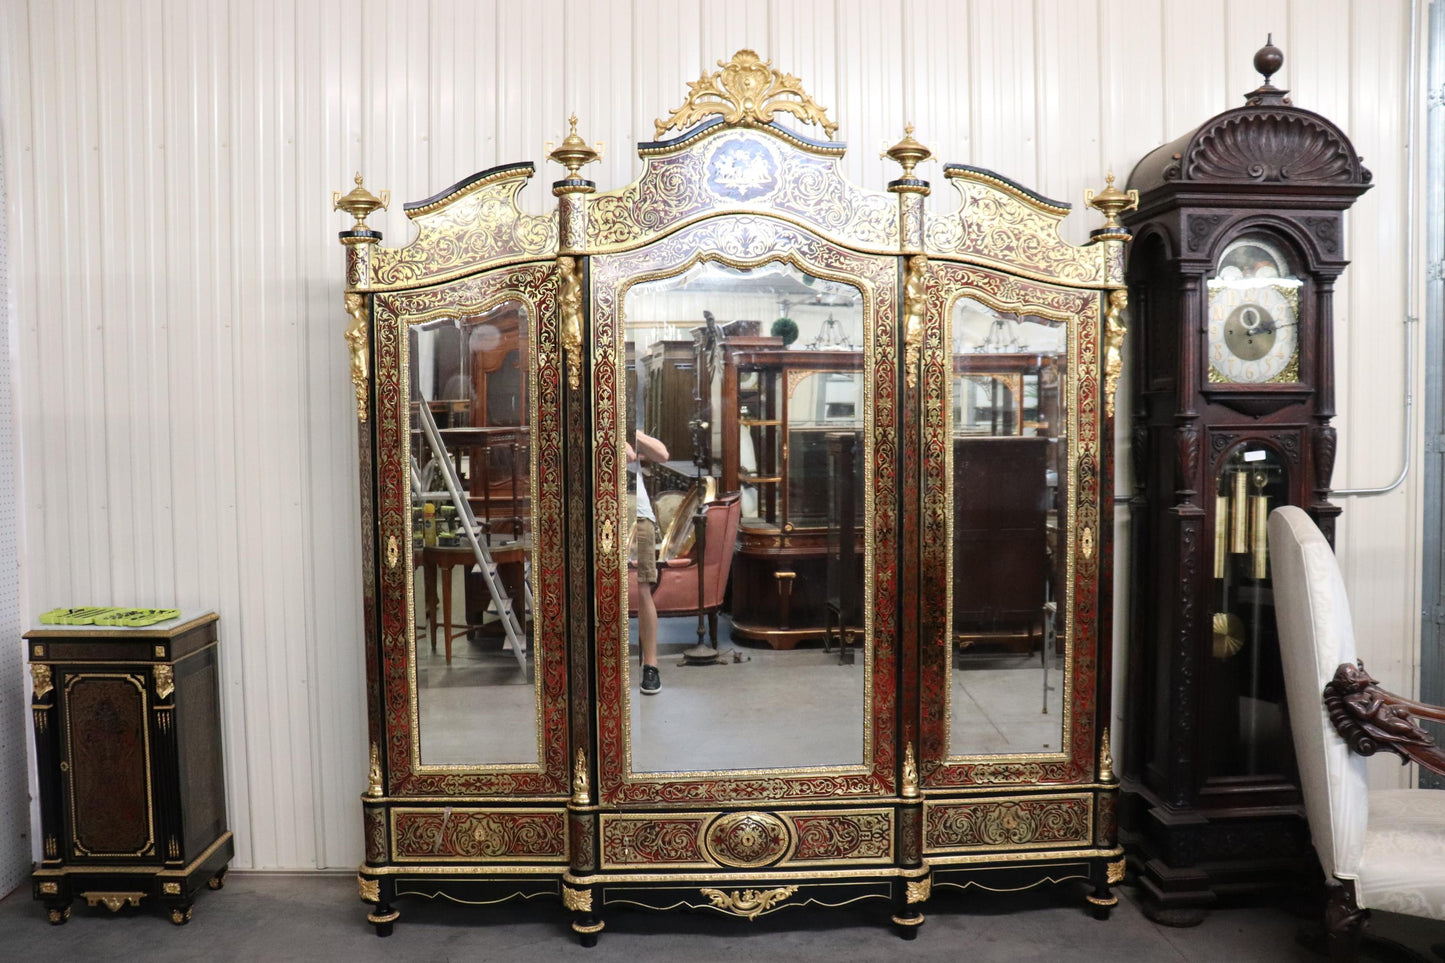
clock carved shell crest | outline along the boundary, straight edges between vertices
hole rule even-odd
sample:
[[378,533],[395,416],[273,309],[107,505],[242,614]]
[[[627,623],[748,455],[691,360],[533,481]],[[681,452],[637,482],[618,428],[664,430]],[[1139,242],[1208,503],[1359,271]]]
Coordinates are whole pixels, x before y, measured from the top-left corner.
[[1243,180],[1261,182],[1317,183],[1368,183],[1372,175],[1361,164],[1348,140],[1330,123],[1309,112],[1285,109],[1261,110],[1246,109],[1225,113],[1199,129],[1172,174],[1188,181]]

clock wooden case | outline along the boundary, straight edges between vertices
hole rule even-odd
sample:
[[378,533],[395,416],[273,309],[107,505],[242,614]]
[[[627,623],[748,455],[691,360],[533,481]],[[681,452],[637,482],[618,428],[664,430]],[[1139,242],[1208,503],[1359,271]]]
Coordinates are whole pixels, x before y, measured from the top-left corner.
[[1135,340],[1133,456],[1136,482],[1131,501],[1133,570],[1123,825],[1151,914],[1166,922],[1191,923],[1221,894],[1302,879],[1312,859],[1297,783],[1280,672],[1264,527],[1267,512],[1283,504],[1301,505],[1331,537],[1339,509],[1328,500],[1336,443],[1334,427],[1333,294],[1346,260],[1343,214],[1369,186],[1370,177],[1346,136],[1329,120],[1296,106],[1268,80],[1283,61],[1278,49],[1268,45],[1255,56],[1265,82],[1245,102],[1142,158],[1129,179],[1141,202],[1124,220],[1136,232],[1127,269]]
[[[1109,744],[1112,394],[1120,343],[1125,232],[1114,217],[1128,200],[1111,188],[1091,202],[1110,219],[1084,247],[1060,240],[1061,205],[985,170],[945,167],[960,204],[946,215],[924,212],[930,185],[913,171],[930,154],[910,133],[889,152],[903,170],[884,192],[857,187],[840,176],[836,126],[793,78],[745,50],[700,80],[639,153],[644,169],[634,184],[602,193],[581,172],[597,155],[574,130],[550,156],[566,169],[549,214],[524,214],[514,203],[533,166],[495,167],[407,208],[418,234],[406,247],[386,248],[364,218],[386,202],[361,186],[333,201],[358,221],[343,234],[363,516],[370,781],[361,803],[366,847],[357,885],[378,933],[388,933],[408,896],[481,904],[541,896],[559,899],[584,943],[595,942],[610,908],[697,908],[746,919],[798,906],[880,901],[904,934],[915,934],[932,895],[1069,883],[1104,917],[1123,872]],[[696,517],[705,537],[664,562],[656,599],[684,579],[733,574],[718,633],[726,667],[682,667],[674,656],[697,641],[691,626],[660,629],[662,692],[639,690],[636,577],[628,548],[643,485],[656,494],[685,475],[665,463],[628,469],[627,444],[650,410],[670,443],[686,425],[700,490],[718,492]],[[440,550],[463,555],[478,585],[469,629],[443,658],[417,602],[417,575]],[[806,550],[817,563],[788,569],[794,599],[826,598],[849,661],[826,649],[822,631],[776,650],[778,604],[748,603],[749,593],[778,592],[783,564]],[[475,483],[500,431],[517,485],[500,510]],[[697,336],[694,378],[626,360],[668,351],[681,329]],[[758,335],[741,359],[738,337],[786,311],[802,332],[796,344]],[[991,509],[1002,471],[1028,473],[1025,497]],[[518,376],[486,380],[487,405],[476,404],[488,360],[506,357]],[[1006,605],[977,592],[1016,571]],[[821,141],[785,127],[782,117],[821,129]],[[492,577],[504,557],[522,581]],[[986,441],[1018,450],[994,460]]]

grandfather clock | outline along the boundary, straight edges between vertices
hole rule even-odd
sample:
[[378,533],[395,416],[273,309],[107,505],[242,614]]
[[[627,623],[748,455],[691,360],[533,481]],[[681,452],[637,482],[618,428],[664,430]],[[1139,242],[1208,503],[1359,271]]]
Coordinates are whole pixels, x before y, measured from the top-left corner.
[[1161,922],[1189,925],[1220,895],[1303,880],[1313,861],[1296,775],[1275,628],[1264,518],[1273,508],[1290,503],[1306,509],[1330,538],[1338,508],[1327,501],[1335,452],[1332,300],[1335,282],[1346,265],[1342,216],[1371,181],[1349,141],[1332,122],[1294,105],[1269,79],[1284,62],[1280,50],[1268,43],[1253,60],[1265,81],[1238,106],[1143,157],[1130,177],[1140,207],[1125,220],[1135,233],[1127,274],[1135,335],[1132,528],[1133,570],[1124,790],[1120,824],[1150,915]]

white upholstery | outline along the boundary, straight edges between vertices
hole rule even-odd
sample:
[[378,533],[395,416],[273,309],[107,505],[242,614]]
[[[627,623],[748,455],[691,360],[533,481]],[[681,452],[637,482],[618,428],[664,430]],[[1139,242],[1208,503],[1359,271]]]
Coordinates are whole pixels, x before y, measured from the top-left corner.
[[1305,511],[1290,505],[1274,511],[1269,520],[1269,546],[1276,613],[1291,724],[1312,838],[1326,874],[1343,879],[1356,879],[1368,816],[1366,760],[1352,754],[1329,722],[1321,699],[1324,688],[1341,662],[1355,662],[1356,656],[1351,617],[1344,586],[1331,548]]
[[1357,903],[1362,907],[1436,919],[1445,919],[1445,791],[1406,789],[1370,792],[1368,803],[1368,821],[1356,883]]
[[1321,696],[1339,664],[1356,660],[1352,621],[1344,585],[1331,547],[1304,510],[1289,505],[1270,514],[1269,545],[1276,614],[1292,730],[1311,835],[1326,874],[1355,881],[1357,905],[1445,920],[1445,793],[1428,790],[1368,791],[1365,759],[1351,753],[1328,720]]

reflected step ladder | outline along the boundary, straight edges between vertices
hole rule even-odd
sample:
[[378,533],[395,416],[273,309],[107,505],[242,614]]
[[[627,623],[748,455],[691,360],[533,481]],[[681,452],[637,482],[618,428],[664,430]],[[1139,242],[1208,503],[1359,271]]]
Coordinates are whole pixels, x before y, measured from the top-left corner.
[[[429,405],[423,399],[417,406],[422,429],[432,454],[433,464],[439,467],[446,487],[445,495],[456,508],[461,527],[476,558],[481,575],[502,623],[506,640],[523,672],[527,672],[527,648],[526,637],[516,617],[512,599],[507,593],[497,565],[487,545],[478,537],[484,530],[475,517],[468,498],[463,494],[457,469],[449,457]],[[415,493],[422,498],[440,498],[444,493],[419,491]],[[530,586],[524,577],[525,602],[530,604]],[[421,489],[419,472],[413,471],[414,489]]]

